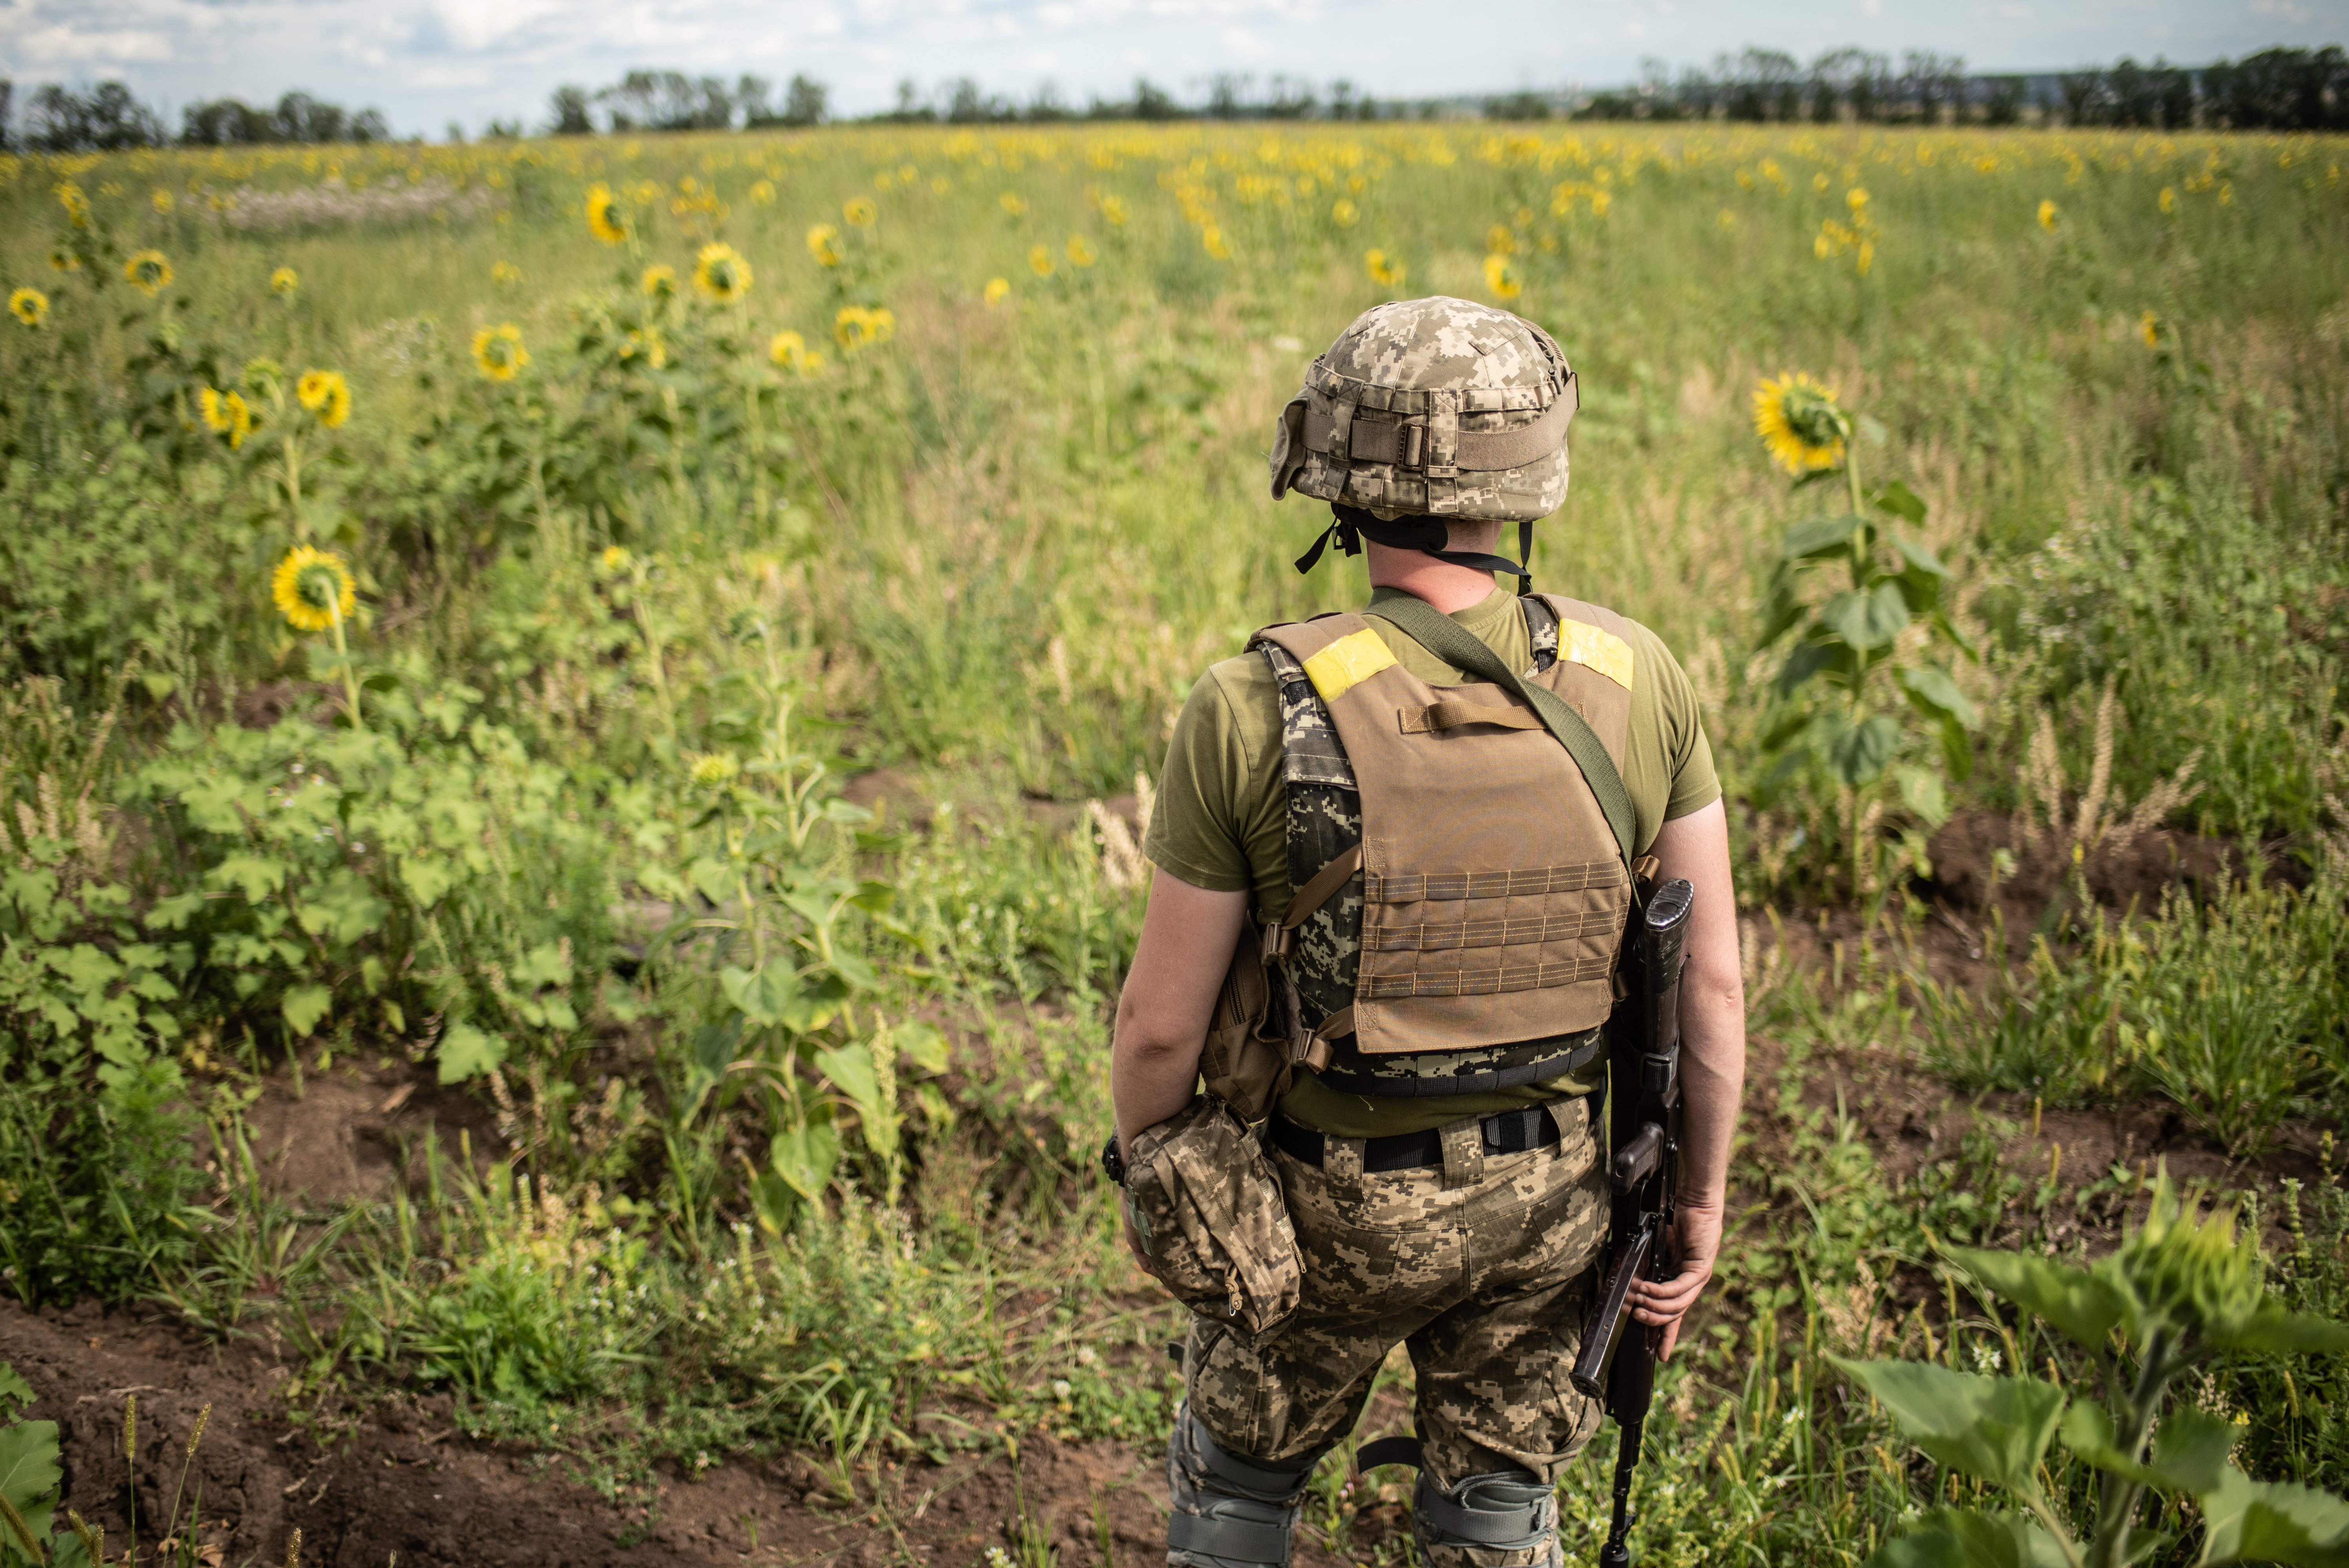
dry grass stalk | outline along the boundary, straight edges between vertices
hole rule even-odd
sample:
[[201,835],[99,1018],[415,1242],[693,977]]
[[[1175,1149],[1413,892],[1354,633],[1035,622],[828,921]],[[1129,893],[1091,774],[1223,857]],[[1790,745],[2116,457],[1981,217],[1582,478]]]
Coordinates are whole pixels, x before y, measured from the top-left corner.
[[[1100,842],[1102,876],[1112,890],[1126,893],[1145,886],[1152,871],[1128,823],[1095,799],[1087,801],[1085,810]],[[1154,788],[1145,774],[1137,773],[1134,779],[1138,820],[1146,826],[1154,810]]]
[[2018,857],[2051,854],[2076,860],[2098,851],[2123,852],[2199,795],[2201,786],[2191,781],[2203,753],[2197,748],[2170,777],[2158,781],[2125,816],[2111,793],[2111,773],[2119,709],[2113,680],[2108,677],[2099,699],[2095,724],[2092,758],[2086,786],[2066,811],[2067,782],[2050,712],[2041,710],[2020,776],[2021,808],[2013,823],[2013,849]]

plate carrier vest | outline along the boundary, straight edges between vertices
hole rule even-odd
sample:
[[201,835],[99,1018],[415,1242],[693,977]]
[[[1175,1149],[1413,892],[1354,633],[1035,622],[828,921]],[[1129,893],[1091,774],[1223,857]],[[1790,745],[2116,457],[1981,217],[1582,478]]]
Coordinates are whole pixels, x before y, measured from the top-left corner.
[[[1333,614],[1264,629],[1253,637],[1276,676],[1282,725],[1288,858],[1295,897],[1265,933],[1264,954],[1298,1061],[1340,1091],[1386,1099],[1492,1092],[1577,1072],[1599,1057],[1601,1026],[1616,1001],[1616,963],[1632,890],[1621,850],[1583,772],[1532,710],[1493,682],[1433,687],[1404,669],[1364,614]],[[1627,744],[1634,661],[1626,622],[1609,610],[1552,595],[1521,597],[1535,660],[1525,676],[1559,695],[1588,722],[1620,770]]]

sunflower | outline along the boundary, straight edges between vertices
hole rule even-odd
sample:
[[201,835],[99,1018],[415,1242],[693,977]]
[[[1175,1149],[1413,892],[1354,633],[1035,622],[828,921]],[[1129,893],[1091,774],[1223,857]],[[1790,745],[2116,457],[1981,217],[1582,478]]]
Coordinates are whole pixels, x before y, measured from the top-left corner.
[[617,200],[607,185],[599,182],[590,187],[585,198],[585,213],[589,229],[597,239],[609,245],[618,245],[629,239],[629,232],[624,216],[619,212]]
[[893,313],[885,308],[869,309],[853,305],[843,308],[835,317],[834,338],[843,351],[853,354],[870,345],[885,341],[894,335],[895,323]]
[[1492,254],[1506,256],[1515,253],[1516,247],[1516,238],[1510,227],[1505,224],[1495,224],[1489,227],[1485,239],[1486,251]]
[[761,180],[754,183],[749,193],[754,204],[762,206],[772,204],[776,198],[776,188],[771,181]]
[[325,631],[349,618],[356,607],[355,581],[341,556],[303,545],[291,550],[274,571],[272,584],[273,599],[291,626],[301,632]]
[[1504,301],[1515,300],[1522,292],[1522,282],[1514,264],[1506,255],[1496,253],[1486,255],[1482,266],[1488,290],[1496,297]]
[[806,358],[807,352],[803,335],[795,330],[785,329],[777,333],[771,340],[769,347],[770,359],[777,366],[785,368],[798,368]]
[[509,261],[502,259],[493,263],[491,275],[493,283],[502,286],[514,284],[521,281],[523,274],[518,266]]
[[695,285],[711,298],[721,303],[731,303],[743,299],[750,290],[753,275],[750,263],[728,244],[712,243],[703,247],[698,253],[694,273]]
[[1333,222],[1341,228],[1352,227],[1358,220],[1360,215],[1358,205],[1350,198],[1339,198],[1332,206],[1330,215]]
[[849,199],[843,206],[843,218],[851,226],[861,229],[872,228],[877,220],[877,207],[870,198],[858,196]]
[[1081,234],[1071,236],[1065,248],[1065,254],[1071,263],[1081,269],[1092,266],[1097,259],[1098,253],[1095,248],[1086,237]]
[[1386,288],[1400,288],[1406,279],[1406,269],[1399,260],[1392,259],[1384,250],[1373,248],[1365,253],[1365,263],[1371,280]]
[[641,275],[640,291],[645,296],[657,300],[665,300],[674,297],[678,288],[677,274],[673,267],[664,263],[647,267]]
[[2053,232],[2057,225],[2059,208],[2052,200],[2043,199],[2037,207],[2037,220],[2043,230]]
[[820,223],[811,227],[806,232],[805,242],[810,254],[820,265],[829,268],[840,265],[843,257],[839,247],[840,232],[836,226],[827,223]]
[[208,387],[202,389],[199,397],[200,413],[205,425],[216,433],[225,435],[232,450],[239,449],[255,424],[250,407],[238,392],[232,390],[224,393]]
[[282,298],[290,300],[299,288],[299,277],[295,270],[288,266],[279,266],[271,274],[267,284],[272,292]]
[[666,367],[667,356],[665,340],[659,327],[649,325],[641,329],[632,329],[627,332],[621,346],[620,356],[623,361],[641,357],[649,368],[657,370]]
[[2159,346],[2159,319],[2155,312],[2148,310],[2142,313],[2138,325],[2138,335],[2148,349],[2158,349]]
[[124,278],[151,299],[172,283],[174,274],[168,258],[160,251],[149,249],[136,253],[126,261],[123,270]]
[[2173,188],[2165,187],[2160,190],[2158,199],[2158,205],[2159,211],[2166,215],[2174,212],[2176,204],[2176,194]]
[[1055,264],[1048,247],[1039,244],[1031,247],[1028,259],[1031,271],[1040,277],[1050,277],[1055,270]]
[[1113,227],[1123,227],[1128,220],[1128,211],[1121,198],[1112,195],[1102,198],[1099,209],[1104,220]]
[[1024,216],[1030,208],[1025,199],[1014,192],[1006,191],[999,198],[999,205],[1006,213],[1015,218]]
[[45,320],[49,303],[46,294],[35,288],[25,286],[15,289],[9,296],[8,310],[26,328],[38,328]]
[[155,188],[150,194],[150,202],[155,212],[160,215],[169,215],[173,210],[177,200],[173,191],[164,188]]
[[614,544],[606,547],[600,554],[600,563],[606,572],[616,573],[628,567],[632,559],[629,552],[623,546]]
[[1754,394],[1754,427],[1775,461],[1792,474],[1800,475],[1836,468],[1844,459],[1849,422],[1835,401],[1835,393],[1806,373],[1794,373],[1759,381]]
[[698,786],[709,789],[722,788],[732,781],[740,771],[740,765],[731,756],[721,753],[703,753],[693,755],[689,775],[692,782]]
[[297,382],[297,398],[302,407],[318,415],[323,425],[329,428],[339,428],[347,418],[351,406],[351,396],[344,377],[337,371],[314,369],[305,372]]
[[1228,261],[1232,259],[1232,253],[1218,225],[1210,223],[1202,227],[1201,237],[1203,248],[1210,258],[1219,261]]
[[517,326],[509,323],[478,331],[472,339],[472,355],[482,375],[492,381],[510,382],[530,359]]

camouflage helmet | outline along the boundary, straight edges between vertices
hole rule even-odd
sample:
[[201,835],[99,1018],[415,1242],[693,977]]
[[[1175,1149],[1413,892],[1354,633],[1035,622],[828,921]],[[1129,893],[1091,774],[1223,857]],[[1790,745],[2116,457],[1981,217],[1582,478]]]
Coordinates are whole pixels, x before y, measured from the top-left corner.
[[1506,311],[1461,299],[1437,296],[1381,304],[1360,315],[1308,369],[1302,391],[1283,409],[1270,458],[1272,496],[1278,500],[1288,489],[1346,507],[1388,514],[1530,522],[1557,509],[1568,489],[1567,428],[1579,403],[1575,377],[1557,342],[1542,328]]

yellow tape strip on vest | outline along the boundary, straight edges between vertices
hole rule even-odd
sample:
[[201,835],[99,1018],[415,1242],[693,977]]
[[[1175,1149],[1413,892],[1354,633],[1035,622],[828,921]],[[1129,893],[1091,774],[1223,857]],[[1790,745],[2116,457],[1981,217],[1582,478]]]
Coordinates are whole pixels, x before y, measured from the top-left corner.
[[1569,662],[1585,665],[1616,682],[1628,691],[1633,688],[1634,659],[1630,645],[1620,637],[1592,624],[1560,617],[1558,657]]
[[1398,663],[1376,631],[1365,629],[1339,639],[1302,662],[1304,670],[1324,702],[1333,702],[1361,681]]

